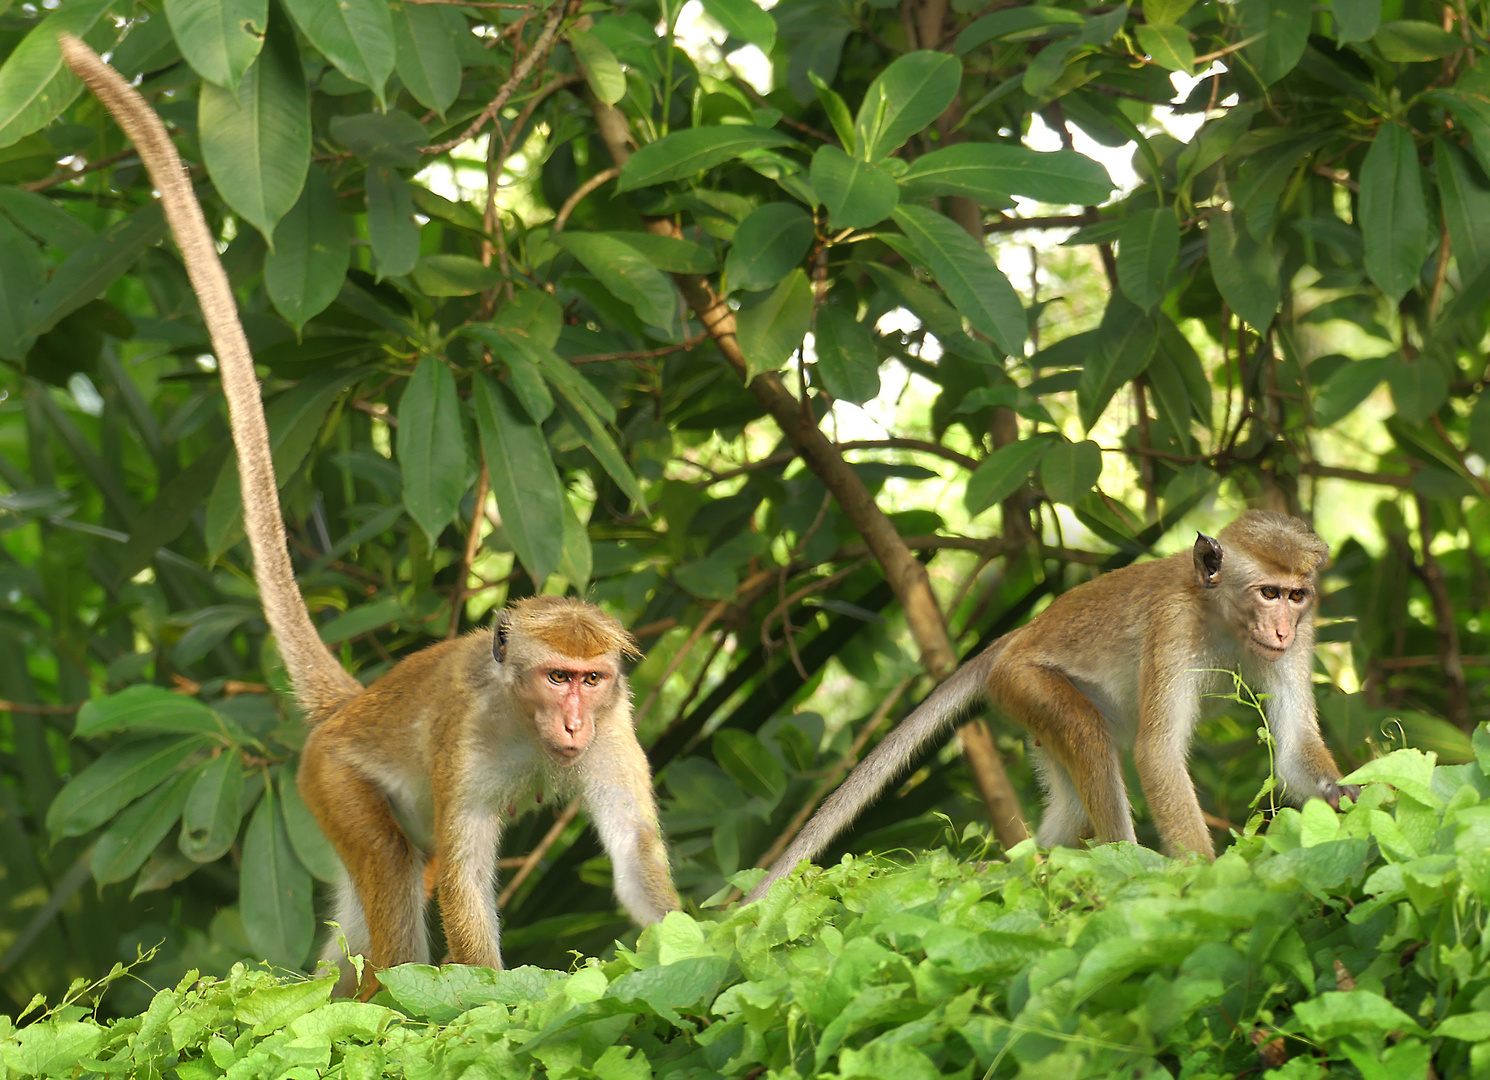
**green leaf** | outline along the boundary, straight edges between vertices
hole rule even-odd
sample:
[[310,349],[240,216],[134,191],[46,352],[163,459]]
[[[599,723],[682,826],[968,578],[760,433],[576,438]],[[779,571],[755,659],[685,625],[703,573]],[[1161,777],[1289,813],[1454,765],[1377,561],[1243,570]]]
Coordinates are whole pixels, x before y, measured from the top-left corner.
[[391,7],[395,45],[395,69],[400,80],[418,102],[443,117],[459,95],[462,67],[456,44],[462,35],[470,35],[466,21],[459,11],[443,5],[415,4],[404,3]]
[[771,14],[763,9],[753,0],[704,0],[703,6],[706,13],[723,27],[731,36],[755,45],[768,56],[774,47],[776,39],[776,23]]
[[930,126],[955,99],[961,83],[962,65],[955,57],[931,50],[922,50],[900,56],[875,78],[865,95],[855,119],[856,152],[863,160],[874,162],[889,156],[914,134]]
[[[707,274],[718,270],[718,260],[709,249],[695,242],[676,237],[656,235],[639,231],[613,231],[602,234],[611,237],[638,251],[659,270],[670,273],[695,274]],[[547,346],[554,346],[551,340]]]
[[1365,360],[1349,361],[1337,367],[1319,389],[1314,402],[1314,424],[1321,428],[1332,427],[1367,399],[1384,378],[1392,357],[1382,356]]
[[871,227],[888,217],[899,201],[896,180],[879,166],[857,160],[838,147],[825,144],[814,153],[809,179],[813,189],[829,212],[829,226],[834,229]]
[[136,872],[179,819],[188,795],[201,773],[200,767],[176,775],[125,809],[101,835],[94,848],[91,864],[92,875],[100,885],[121,881]]
[[261,985],[233,1003],[232,1012],[234,1019],[249,1029],[254,1036],[259,1038],[286,1028],[298,1017],[319,1009],[327,1003],[337,980],[334,976],[315,980],[301,980]]
[[1189,76],[1193,72],[1195,56],[1187,31],[1178,25],[1158,26],[1145,24],[1135,28],[1139,45],[1155,63],[1168,70],[1181,72]]
[[752,795],[769,800],[777,798],[785,788],[786,776],[781,766],[765,746],[751,733],[735,729],[724,728],[715,733],[712,740],[712,752],[720,767],[745,790]]
[[244,771],[241,754],[228,751],[209,761],[197,776],[182,808],[181,817],[182,824],[178,844],[180,852],[196,863],[212,862],[226,854],[238,834],[241,821],[244,784]]
[[[542,289],[532,288],[518,290],[513,297],[501,304],[491,321],[493,326],[512,330],[542,348],[551,350],[557,345],[563,328],[564,312],[557,300]],[[651,236],[643,234],[615,234],[629,244],[632,236]],[[676,243],[687,248],[698,247],[679,239]],[[670,237],[656,237],[660,240],[674,240]]]
[[809,70],[808,76],[836,134],[847,152],[852,154],[855,146],[853,119],[842,97],[813,70]]
[[393,23],[386,0],[284,0],[285,5],[309,41],[348,78],[371,88],[380,105],[384,103],[384,87],[395,66],[396,58]]
[[[1024,40],[1048,35],[1049,28],[1080,26],[1085,20],[1080,12],[1039,5],[1022,6],[1001,10],[978,18],[959,34],[954,50],[959,57],[990,41],[1003,40]],[[1146,3],[1144,13],[1147,20],[1153,22]]]
[[94,738],[113,733],[202,734],[222,737],[227,730],[223,722],[211,708],[195,698],[151,685],[137,685],[112,695],[87,701],[79,711],[72,737]]
[[1259,38],[1242,50],[1242,54],[1253,67],[1264,86],[1270,85],[1292,71],[1302,57],[1306,45],[1312,17],[1311,8],[1291,0],[1238,0],[1236,6],[1240,24],[1240,38]]
[[341,291],[350,258],[350,240],[335,191],[320,168],[311,167],[299,198],[275,229],[276,244],[264,261],[265,286],[274,306],[299,334],[307,321],[326,309]]
[[674,132],[640,148],[621,168],[616,190],[621,192],[685,178],[751,151],[792,145],[795,140],[767,128],[731,124],[687,129]]
[[434,298],[471,295],[500,286],[504,280],[499,272],[468,256],[453,254],[436,254],[422,257],[413,268],[412,277],[415,286],[426,295]]
[[804,272],[799,268],[794,270],[767,295],[748,300],[737,313],[737,339],[747,362],[747,380],[761,373],[779,371],[801,345],[811,325],[813,302],[812,288]]
[[425,160],[419,151],[427,136],[423,125],[407,112],[395,111],[388,113],[367,113],[332,116],[329,127],[332,137],[360,158],[372,165],[385,165],[397,168],[416,168]]
[[1391,391],[1397,417],[1410,424],[1421,423],[1433,415],[1448,397],[1449,381],[1442,367],[1430,360],[1407,361],[1395,356],[1387,364],[1387,378]]
[[117,39],[118,33],[107,19],[93,34],[96,25],[112,5],[112,0],[74,0],[47,14],[11,51],[0,69],[0,148],[8,147],[48,124],[76,99],[83,85],[63,63],[58,46],[58,35],[64,31],[81,37],[97,49],[105,49]]
[[1265,333],[1275,316],[1281,296],[1277,262],[1269,245],[1256,240],[1243,230],[1237,230],[1233,213],[1213,211],[1208,221],[1207,234],[1208,256],[1213,278],[1222,296],[1236,313],[1260,333]]
[[1120,234],[1117,264],[1119,283],[1127,297],[1144,310],[1151,310],[1164,296],[1166,283],[1178,257],[1180,238],[1179,228],[1172,210],[1160,208],[1135,213],[1127,219]]
[[1012,143],[958,143],[920,156],[899,178],[900,185],[919,194],[965,195],[988,205],[1005,205],[1012,194],[1052,203],[1088,205],[1104,202],[1111,194],[1114,186],[1102,164],[1072,149],[1040,153]]
[[970,236],[957,224],[945,216],[920,206],[903,205],[894,210],[894,219],[914,245],[941,289],[973,327],[990,338],[1007,355],[1023,356],[1023,345],[1027,332],[1027,318],[1020,299],[981,241]]
[[37,246],[4,218],[0,218],[0,357],[21,361],[35,339],[29,330],[32,302],[42,287],[43,266]]
[[1102,459],[1100,447],[1090,440],[1077,443],[1059,441],[1050,446],[1040,461],[1041,486],[1054,502],[1074,505],[1095,486],[1102,472]]
[[1295,1016],[1303,1031],[1312,1038],[1320,1040],[1333,1040],[1342,1036],[1399,1031],[1422,1033],[1422,1029],[1413,1018],[1375,992],[1359,987],[1348,992],[1329,991],[1299,1002],[1295,1007]]
[[[555,404],[605,470],[640,510],[645,511],[647,504],[646,496],[598,413],[587,400],[587,396],[595,392],[588,382],[561,359],[554,357],[554,363],[545,364],[544,371],[560,394]],[[584,388],[580,389],[576,383],[582,383]],[[560,372],[567,373],[555,379]]]
[[71,780],[56,796],[47,811],[46,823],[53,842],[64,837],[82,835],[113,817],[121,808],[165,781],[190,757],[208,745],[202,737],[161,736],[127,744],[108,751]]
[[485,373],[478,373],[474,383],[473,402],[491,485],[503,523],[503,530],[522,564],[539,586],[558,567],[562,554],[564,490],[542,432],[513,401],[509,391]]
[[565,508],[563,552],[560,562],[559,571],[569,582],[577,594],[584,595],[592,577],[594,560],[593,549],[586,525],[579,520],[570,501],[565,499]]
[[1360,172],[1360,218],[1372,226],[1363,230],[1365,243],[1365,270],[1393,303],[1397,303],[1416,284],[1432,244],[1419,163],[1412,133],[1396,122],[1383,123],[1368,150]]
[[328,645],[335,645],[389,626],[406,617],[407,613],[399,596],[384,596],[380,599],[357,605],[321,625],[317,631],[322,642]]
[[1382,757],[1373,759],[1342,778],[1342,783],[1362,784],[1373,783],[1389,784],[1399,792],[1428,807],[1441,808],[1444,801],[1433,791],[1433,780],[1436,755],[1409,748],[1394,751]]
[[268,21],[268,0],[165,0],[164,9],[173,36],[183,56],[194,70],[209,82],[230,90],[238,87],[244,75],[261,50]]
[[666,328],[677,318],[678,296],[670,280],[636,249],[611,236],[598,233],[567,232],[553,238],[554,242],[575,256],[613,296],[631,306],[644,324]]
[[1196,0],[1146,0],[1142,8],[1145,21],[1148,25],[1156,27],[1171,27],[1192,8]]
[[315,930],[312,906],[313,880],[292,849],[272,785],[266,788],[244,836],[240,877],[240,906],[245,931],[257,955],[273,963],[288,968],[299,968],[310,950]]
[[1335,26],[1335,40],[1342,44],[1369,40],[1376,32],[1380,23],[1382,0],[1331,0]]
[[984,511],[1007,498],[1024,485],[1051,446],[1051,441],[1046,438],[1031,438],[1010,443],[996,450],[975,469],[967,481],[964,497],[964,502],[970,517],[976,517]]
[[233,92],[207,82],[200,91],[197,125],[206,167],[220,195],[236,213],[251,223],[270,242],[278,222],[297,202],[310,165],[311,133],[308,93],[293,30],[284,15],[272,11],[262,53]]
[[489,345],[494,355],[502,360],[509,374],[508,386],[534,423],[541,425],[553,412],[554,400],[543,377],[536,354],[522,337],[505,328],[465,327],[462,332]]
[[627,89],[626,77],[615,55],[599,37],[576,28],[567,30],[567,36],[576,58],[583,67],[586,79],[596,98],[608,105],[613,105],[624,99]]
[[1385,60],[1395,63],[1421,62],[1440,59],[1468,46],[1462,38],[1428,22],[1412,20],[1382,22],[1371,40]]
[[495,970],[458,965],[434,966],[406,964],[392,969],[379,977],[395,1001],[411,1016],[426,1018],[432,1023],[444,1024],[475,1007],[495,1002],[510,1006],[545,1001],[554,984],[567,978],[564,972],[530,966]]
[[1470,281],[1490,263],[1490,183],[1483,172],[1465,151],[1446,138],[1434,139],[1434,148],[1438,185],[1445,221],[1449,232],[1452,254],[1457,261],[1462,280]]
[[95,237],[96,231],[72,213],[63,208],[65,204],[54,202],[37,193],[14,187],[0,187],[0,213],[7,215],[15,226],[46,244],[69,254],[79,249]]
[[404,178],[390,166],[368,166],[365,175],[368,235],[374,258],[378,280],[391,276],[407,276],[413,269],[419,257],[420,227],[415,218],[415,209]]
[[425,355],[420,360],[399,403],[396,447],[403,478],[403,498],[410,515],[426,534],[433,548],[439,535],[454,517],[465,493],[469,467],[467,449],[454,376],[448,367],[436,357]]
[[1118,390],[1145,370],[1156,349],[1158,338],[1158,327],[1150,317],[1125,297],[1115,294],[1110,299],[1099,328],[1096,343],[1083,368],[1077,390],[1081,422],[1089,432]]
[[33,298],[28,315],[28,333],[39,335],[52,329],[63,318],[98,297],[149,248],[165,236],[166,224],[160,204],[152,203],[111,226],[92,240],[71,254]]
[[813,221],[801,207],[793,203],[776,202],[763,205],[750,213],[737,228],[725,265],[731,290],[761,291],[774,287],[802,262],[812,244],[814,233]]
[[280,775],[280,791],[287,834],[292,848],[302,865],[318,880],[329,883],[337,883],[342,877],[342,864],[333,846],[322,830],[309,807],[305,804],[299,791],[296,775],[284,769]]
[[852,313],[841,307],[826,305],[819,310],[814,333],[817,370],[827,391],[836,398],[860,405],[878,395],[880,387],[879,362],[872,329],[854,318]]

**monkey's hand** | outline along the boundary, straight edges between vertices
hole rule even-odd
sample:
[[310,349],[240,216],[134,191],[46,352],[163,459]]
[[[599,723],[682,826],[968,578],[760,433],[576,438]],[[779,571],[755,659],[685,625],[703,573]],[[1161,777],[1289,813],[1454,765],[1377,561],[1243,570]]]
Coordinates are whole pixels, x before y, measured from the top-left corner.
[[1348,796],[1353,803],[1359,800],[1361,789],[1360,785],[1350,784],[1340,784],[1334,781],[1323,781],[1321,785],[1321,797],[1325,799],[1334,810],[1339,811],[1341,797]]

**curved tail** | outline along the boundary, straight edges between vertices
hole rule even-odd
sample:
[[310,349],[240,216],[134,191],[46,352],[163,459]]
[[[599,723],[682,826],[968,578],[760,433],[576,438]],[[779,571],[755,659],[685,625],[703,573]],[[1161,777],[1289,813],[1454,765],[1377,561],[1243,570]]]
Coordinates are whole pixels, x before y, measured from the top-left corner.
[[259,386],[231,288],[187,174],[162,123],[141,95],[79,38],[63,32],[58,39],[63,60],[105,106],[138,150],[157,190],[202,310],[219,366],[237,455],[246,530],[254,558],[254,572],[267,620],[279,644],[298,701],[311,718],[362,690],[360,683],[347,673],[321,641],[296,583],[288,553]]
[[801,860],[815,858],[868,807],[912,760],[926,743],[932,740],[983,694],[989,672],[1002,650],[1002,639],[965,664],[941,684],[860,763],[803,828],[793,842],[745,898],[746,903],[763,897],[773,883],[790,872]]

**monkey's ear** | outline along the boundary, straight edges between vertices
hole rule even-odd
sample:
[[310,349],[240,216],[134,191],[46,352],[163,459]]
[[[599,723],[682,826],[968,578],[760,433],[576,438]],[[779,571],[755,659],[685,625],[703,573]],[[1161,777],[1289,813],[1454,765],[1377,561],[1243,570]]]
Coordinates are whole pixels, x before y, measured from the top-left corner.
[[1202,587],[1213,588],[1219,584],[1224,551],[1218,540],[1198,532],[1193,551],[1194,564],[1198,582]]
[[495,661],[499,664],[505,662],[505,656],[507,635],[510,618],[507,612],[503,612],[499,617],[494,628],[492,652]]

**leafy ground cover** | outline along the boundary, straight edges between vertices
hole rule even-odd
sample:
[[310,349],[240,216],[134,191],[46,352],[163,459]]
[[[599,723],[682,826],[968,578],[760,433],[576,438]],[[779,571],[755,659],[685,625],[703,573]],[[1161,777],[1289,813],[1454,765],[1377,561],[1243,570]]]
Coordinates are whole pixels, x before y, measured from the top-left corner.
[[1433,755],[1404,749],[1367,764],[1353,778],[1366,783],[1360,802],[1338,815],[1321,802],[1276,812],[1262,832],[1262,814],[1212,866],[1185,864],[1128,844],[1040,856],[1031,842],[992,856],[971,832],[907,865],[851,856],[835,867],[799,872],[754,906],[671,916],[607,959],[577,958],[571,970],[404,967],[387,973],[386,988],[373,1002],[329,1001],[331,979],[286,978],[238,965],[226,979],[188,977],[156,994],[143,1014],[105,1024],[93,1020],[93,1004],[124,967],[38,1016],[0,1019],[0,1076],[347,1077],[753,1078],[842,1077],[1267,1077],[1359,1076],[1372,1080],[1481,1075],[1490,1069],[1490,977],[1483,906],[1490,893],[1490,732],[1480,730],[1474,764],[1437,767]]

